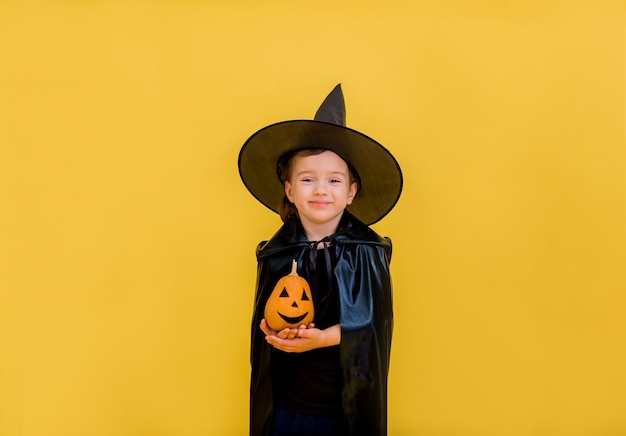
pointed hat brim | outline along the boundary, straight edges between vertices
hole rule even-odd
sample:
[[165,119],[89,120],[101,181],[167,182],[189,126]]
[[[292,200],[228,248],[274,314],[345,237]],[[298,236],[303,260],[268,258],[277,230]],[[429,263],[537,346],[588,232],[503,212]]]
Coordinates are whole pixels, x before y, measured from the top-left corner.
[[[324,118],[323,104],[313,120],[294,120],[281,122],[267,126],[254,133],[244,144],[240,150],[238,162],[240,176],[244,184],[254,197],[271,210],[278,213],[279,207],[285,192],[277,170],[278,161],[285,154],[298,149],[321,148],[331,150],[348,162],[357,171],[361,184],[360,191],[348,209],[355,216],[367,225],[377,222],[390,212],[398,201],[402,190],[403,180],[399,164],[390,152],[375,140],[357,131],[337,123],[345,122],[345,110],[343,111],[344,120],[337,119],[335,115],[342,112],[336,108],[326,113],[334,113],[332,122],[318,121]],[[329,96],[341,91],[339,84]]]

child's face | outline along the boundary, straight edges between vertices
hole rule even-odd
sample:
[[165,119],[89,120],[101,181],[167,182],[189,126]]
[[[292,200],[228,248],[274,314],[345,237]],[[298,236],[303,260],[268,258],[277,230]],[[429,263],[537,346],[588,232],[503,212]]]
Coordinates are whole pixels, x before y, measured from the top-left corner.
[[357,190],[357,183],[350,183],[350,174],[346,162],[335,153],[331,151],[325,151],[320,154],[307,156],[295,155],[290,179],[285,182],[285,190],[287,197],[296,207],[300,218],[305,229],[309,226],[327,226],[336,228],[345,208],[352,203]]

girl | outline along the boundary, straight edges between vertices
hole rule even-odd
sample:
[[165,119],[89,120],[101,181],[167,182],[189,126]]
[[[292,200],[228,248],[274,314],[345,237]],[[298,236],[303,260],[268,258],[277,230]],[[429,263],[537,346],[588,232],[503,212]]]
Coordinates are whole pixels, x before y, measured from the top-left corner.
[[[396,161],[388,151],[374,140],[345,126],[345,107],[340,84],[328,96],[312,120],[287,121],[269,126],[253,134],[242,147],[239,157],[239,171],[244,184],[257,199],[281,216],[283,225],[272,238],[257,247],[257,285],[251,339],[250,435],[387,435],[387,382],[393,321],[391,280],[389,273],[391,241],[379,236],[367,226],[383,218],[396,204],[402,190],[402,174]],[[297,261],[299,275],[309,281],[316,316],[311,324],[280,331],[273,331],[263,318],[265,304],[278,280],[290,271],[293,258]]]

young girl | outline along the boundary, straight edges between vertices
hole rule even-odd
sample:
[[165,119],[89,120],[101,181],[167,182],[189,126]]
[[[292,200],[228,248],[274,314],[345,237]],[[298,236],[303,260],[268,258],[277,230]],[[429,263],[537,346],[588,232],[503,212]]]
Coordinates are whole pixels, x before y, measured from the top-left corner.
[[[239,154],[239,171],[244,184],[259,201],[279,214],[284,224],[270,240],[261,243],[257,249],[257,285],[251,337],[250,435],[294,435],[387,435],[387,382],[393,321],[391,280],[389,273],[391,241],[378,235],[367,226],[383,218],[396,204],[402,190],[402,174],[396,161],[388,151],[374,140],[345,126],[345,105],[339,84],[328,96],[312,120],[299,120],[277,123],[260,130],[247,140]],[[279,279],[289,273],[294,258],[300,274],[310,285],[316,316],[311,324],[280,331],[273,331],[263,318],[265,304]]]

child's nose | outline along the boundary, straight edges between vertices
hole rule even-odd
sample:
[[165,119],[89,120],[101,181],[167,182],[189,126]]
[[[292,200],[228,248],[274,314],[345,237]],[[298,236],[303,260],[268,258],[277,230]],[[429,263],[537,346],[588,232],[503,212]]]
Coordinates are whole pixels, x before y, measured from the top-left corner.
[[315,184],[314,191],[315,194],[323,194],[326,192],[324,184],[319,182]]

